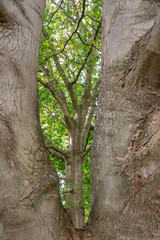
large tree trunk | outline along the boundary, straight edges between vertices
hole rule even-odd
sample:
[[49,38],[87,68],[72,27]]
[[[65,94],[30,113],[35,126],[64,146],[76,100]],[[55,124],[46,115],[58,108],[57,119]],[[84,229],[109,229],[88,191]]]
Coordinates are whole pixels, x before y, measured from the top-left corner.
[[91,224],[96,233],[93,239],[102,240],[156,240],[160,239],[160,13],[159,11],[160,5],[159,1],[127,0],[115,1],[105,0],[103,3],[103,31],[102,42],[103,46],[102,61],[102,81],[100,89],[99,103],[94,143],[92,157],[92,174],[93,192],[91,220]]
[[[103,33],[102,80],[100,92],[95,136],[92,155],[92,179],[93,189],[92,210],[89,223],[90,234],[85,231],[76,231],[72,226],[61,204],[59,195],[57,175],[49,162],[41,133],[37,108],[36,64],[37,64],[41,25],[45,1],[36,0],[20,1],[0,0],[0,69],[1,73],[0,80],[0,164],[0,239],[7,240],[76,240],[80,239],[107,240],[160,240],[160,195],[159,191],[160,179],[160,151],[159,147],[160,133],[160,98],[159,85],[160,79],[159,75],[160,55],[160,26],[159,1],[126,0],[118,1],[105,0],[103,4]],[[78,174],[76,178],[78,184]]]
[[36,72],[43,14],[45,6],[45,1],[28,0],[23,2],[17,1],[1,0],[0,3],[0,100],[0,239],[7,240],[40,240],[67,239],[65,231],[61,226],[65,223],[67,228],[70,223],[66,220],[65,213],[61,206],[58,187],[58,178],[49,161],[43,141],[39,122],[38,109],[36,76]]

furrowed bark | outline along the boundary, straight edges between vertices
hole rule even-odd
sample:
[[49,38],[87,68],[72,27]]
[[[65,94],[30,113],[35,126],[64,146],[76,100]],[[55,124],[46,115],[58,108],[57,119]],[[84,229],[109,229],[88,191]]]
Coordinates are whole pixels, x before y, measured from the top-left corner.
[[36,73],[43,14],[45,6],[45,1],[19,1],[0,0],[0,69],[1,73],[0,80],[0,174],[0,239],[9,240],[38,240],[44,240],[67,239],[67,230],[63,229],[63,224],[70,225],[66,217],[67,216],[61,205],[58,187],[58,179],[56,174],[50,163],[43,140],[39,122],[37,87],[36,78]]
[[103,1],[103,29],[102,42],[103,46],[102,61],[102,81],[100,89],[99,103],[92,157],[92,175],[93,191],[91,221],[92,225],[95,230],[95,235],[94,240],[99,239],[130,240],[155,240],[160,238],[160,212],[159,205],[160,197],[159,193],[160,175],[160,152],[159,148],[160,120],[160,94],[159,87],[160,79],[159,75],[160,57],[160,17],[159,12],[160,8],[159,1],[110,1]]

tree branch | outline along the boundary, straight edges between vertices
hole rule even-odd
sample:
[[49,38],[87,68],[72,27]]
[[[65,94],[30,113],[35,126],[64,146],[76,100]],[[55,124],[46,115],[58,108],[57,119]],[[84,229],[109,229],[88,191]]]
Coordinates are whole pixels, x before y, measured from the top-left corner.
[[[73,89],[64,71],[64,70],[61,65],[58,58],[57,54],[53,54],[55,55],[52,55],[54,61],[57,69],[60,75],[64,82],[64,84],[65,84],[71,98],[72,103],[74,108],[77,113],[78,111],[78,104],[76,96],[74,93]],[[47,31],[43,29],[42,31],[46,39],[49,40],[49,37],[47,32],[45,32]],[[51,46],[51,51],[54,52],[55,52],[55,50],[53,44]]]
[[83,17],[88,17],[95,22],[99,23],[100,22],[89,15],[88,14]]
[[72,85],[76,83],[77,83],[78,80],[80,75],[86,64],[91,53],[94,46],[94,43],[96,39],[101,25],[101,21],[100,21],[97,27],[93,40],[93,42],[88,53],[87,54],[85,59],[80,69],[79,70],[75,79],[71,84]]
[[83,158],[91,151],[92,145],[92,143],[83,154],[82,153]]
[[[86,73],[84,86],[82,98],[82,118],[83,118],[82,120],[84,125],[84,121],[85,122],[88,110],[91,103],[91,91],[92,75],[93,71],[95,62],[94,61],[90,61],[90,63],[89,61],[87,65],[86,69],[87,67]],[[91,60],[95,58],[95,53],[93,50],[90,57]]]
[[85,85],[83,90],[82,101],[82,123],[84,126],[84,122],[85,123],[88,110],[91,103],[90,101],[91,97],[91,82],[92,74],[90,72],[86,71],[85,81],[84,83]]
[[76,5],[74,0],[71,0],[72,3],[74,8],[76,10],[75,13],[78,21],[79,17],[79,13]]
[[67,40],[64,45],[62,50],[59,52],[62,53],[64,51],[68,43],[71,39],[75,33],[77,33],[79,26],[83,18],[85,11],[85,4],[86,0],[83,0],[83,6],[81,16],[78,21],[77,24],[76,29],[75,30]]
[[61,0],[61,3],[60,4],[53,14],[52,14],[50,19],[47,25],[47,28],[51,22],[53,17],[58,11],[61,7],[63,3],[64,0]]
[[64,161],[67,161],[68,157],[68,152],[65,151],[56,147],[52,144],[50,143],[51,144],[46,144],[46,147],[47,149],[52,155],[57,157]]
[[[51,118],[55,121],[55,118],[57,122],[58,120],[64,127],[65,128],[67,129],[66,125],[62,120],[58,119],[58,115],[56,113],[55,115],[56,111],[53,112],[49,110],[46,104],[45,105],[45,101],[44,103],[46,111],[50,114]],[[58,105],[59,107],[59,104]]]
[[66,191],[61,193],[61,195],[65,195],[66,194],[74,191],[72,188]]
[[[77,34],[80,40],[85,46],[89,46],[92,47],[92,44],[88,44],[84,42],[80,34],[79,33],[78,31]],[[99,50],[94,44],[93,47],[94,48],[98,51],[100,52],[100,48]]]
[[[54,86],[54,81],[56,85],[57,83],[56,79],[52,78],[52,76],[50,76],[50,74],[49,70],[45,68],[45,67],[41,65],[40,68],[44,75],[47,80],[47,83],[45,83],[40,79],[38,77],[38,81],[51,92],[52,95],[58,103],[62,111],[67,128],[69,131],[73,128],[74,122],[74,121],[70,116],[70,115],[67,104],[66,103],[66,99],[64,94],[62,90],[63,89],[56,90]],[[50,81],[50,78],[55,80],[51,81]]]
[[[77,21],[78,20],[74,19],[67,14],[62,7],[61,5],[60,8],[68,19],[76,23]],[[50,1],[53,3],[54,3],[54,5],[58,6],[58,4],[53,0]]]
[[46,83],[43,81],[38,77],[37,76],[37,81],[43,85],[44,87],[48,89],[49,85],[48,87],[48,83]]
[[95,86],[93,90],[93,95],[91,99],[91,104],[90,111],[88,115],[88,117],[86,121],[85,128],[84,126],[83,134],[82,138],[84,143],[85,143],[90,129],[91,123],[93,119],[95,111],[96,103],[98,95],[98,89],[100,81],[98,81]]
[[[83,5],[82,12],[81,16],[78,21],[77,24],[75,31],[73,31],[69,38],[67,40],[64,44],[64,45],[62,49],[62,50],[57,53],[50,56],[43,61],[45,61],[49,58],[56,56],[59,54],[63,53],[63,52],[65,49],[68,43],[72,38],[75,33],[77,33],[79,27],[82,20],[84,16],[85,10],[85,4],[86,0],[83,0]],[[48,36],[48,34],[45,30],[45,36],[47,34]],[[55,2],[53,0],[51,1]],[[41,30],[44,31],[44,30],[45,29]]]

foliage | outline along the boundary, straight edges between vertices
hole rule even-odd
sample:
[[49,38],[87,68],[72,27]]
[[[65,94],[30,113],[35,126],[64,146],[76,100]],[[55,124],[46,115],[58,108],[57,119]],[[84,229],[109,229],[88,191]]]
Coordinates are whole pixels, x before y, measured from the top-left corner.
[[[50,156],[54,166],[60,176],[65,176],[65,164],[64,159],[59,158],[61,153],[67,153],[69,148],[70,125],[69,120],[75,120],[77,112],[87,101],[89,102],[86,113],[83,131],[86,131],[86,138],[84,144],[84,151],[86,151],[86,155],[83,162],[82,172],[84,173],[83,186],[84,206],[87,218],[89,213],[91,201],[91,186],[89,160],[90,162],[90,152],[87,156],[87,151],[92,141],[93,133],[94,117],[98,88],[98,84],[100,77],[101,37],[101,0],[85,0],[81,1],[75,0],[68,1],[48,0],[45,13],[40,48],[40,52],[38,72],[38,85],[40,104],[40,116],[41,124],[44,134],[47,138],[46,143],[51,143],[57,148],[54,156],[53,151]],[[61,181],[61,191],[66,191],[65,181]],[[65,195],[62,194],[62,200],[65,206]],[[59,148],[59,155],[56,154],[58,150]]]

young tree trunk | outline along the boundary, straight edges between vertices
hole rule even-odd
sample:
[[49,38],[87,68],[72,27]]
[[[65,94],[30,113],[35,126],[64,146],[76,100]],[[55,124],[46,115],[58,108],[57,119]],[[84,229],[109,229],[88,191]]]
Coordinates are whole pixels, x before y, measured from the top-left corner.
[[107,0],[103,2],[103,34],[102,39],[103,43],[102,64],[102,81],[100,89],[99,104],[97,115],[97,121],[92,156],[92,179],[93,187],[92,212],[90,218],[91,224],[95,232],[94,240],[104,240],[108,239],[119,240],[156,240],[160,239],[160,146],[160,39],[160,5],[159,1],[145,1],[139,0],[133,1],[129,0],[115,1]]
[[[84,148],[83,150],[84,143],[82,143],[82,133],[80,128],[79,130],[77,126],[76,125],[70,136],[69,157],[68,161],[66,161],[66,183],[68,187],[68,191],[66,194],[66,201],[68,205],[67,210],[68,213],[75,227],[79,229],[84,227],[85,220],[85,216],[83,204],[83,176],[82,165],[84,158]],[[79,128],[82,127],[78,123]]]
[[66,203],[68,204],[67,211],[73,223],[76,228],[82,228],[84,225],[84,217],[83,196],[83,179],[82,164],[83,160],[82,157],[76,154],[72,154],[74,155],[70,157],[70,163],[67,163],[66,170],[66,183],[68,187],[68,190],[66,194]]

